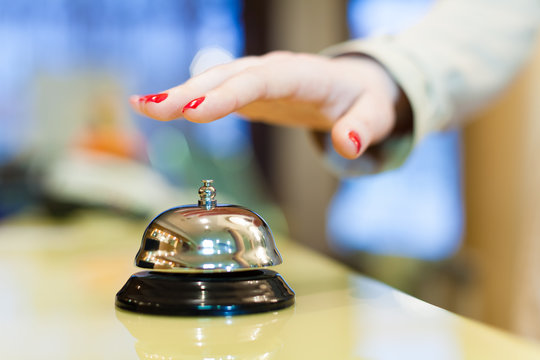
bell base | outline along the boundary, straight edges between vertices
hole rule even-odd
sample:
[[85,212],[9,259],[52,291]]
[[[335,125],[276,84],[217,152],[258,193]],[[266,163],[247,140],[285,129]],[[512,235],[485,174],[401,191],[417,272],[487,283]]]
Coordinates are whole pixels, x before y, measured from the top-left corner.
[[144,271],[133,274],[117,294],[115,304],[118,308],[139,313],[163,315],[194,316],[217,316],[247,314],[279,310],[294,305],[294,292],[277,272],[265,269],[223,273],[170,273],[151,271]]

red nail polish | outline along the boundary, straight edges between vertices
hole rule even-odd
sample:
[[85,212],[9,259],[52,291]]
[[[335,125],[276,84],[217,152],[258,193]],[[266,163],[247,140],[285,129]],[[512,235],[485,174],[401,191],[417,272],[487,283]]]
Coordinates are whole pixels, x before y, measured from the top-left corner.
[[146,103],[150,102],[159,103],[167,99],[168,95],[167,93],[162,93],[158,94],[152,94],[140,97],[138,102],[142,102]]
[[205,97],[206,96],[204,96],[195,99],[187,103],[183,108],[182,112],[184,112],[188,109],[195,109],[204,101]]
[[350,131],[348,135],[351,141],[356,147],[356,153],[359,153],[361,148],[361,141],[359,136],[357,132],[353,131]]

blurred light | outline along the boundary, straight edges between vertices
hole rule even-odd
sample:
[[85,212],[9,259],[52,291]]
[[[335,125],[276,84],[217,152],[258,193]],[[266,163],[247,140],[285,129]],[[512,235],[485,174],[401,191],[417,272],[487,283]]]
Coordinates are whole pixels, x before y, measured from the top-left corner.
[[411,154],[408,160],[399,170],[343,181],[329,208],[328,217],[329,234],[336,240],[334,245],[342,251],[361,250],[379,254],[402,256],[435,260],[447,257],[457,250],[461,238],[464,219],[460,194],[459,143],[459,134],[455,132],[448,134],[437,134],[425,139]]
[[[214,242],[213,240],[205,239],[201,242],[201,248],[202,246],[201,253],[201,254],[206,255],[213,255],[216,253],[216,249],[214,247]],[[209,268],[204,266],[208,266],[207,265],[209,266],[209,264],[207,264],[203,265],[203,268]]]
[[191,155],[187,140],[182,132],[172,126],[163,126],[155,129],[148,139],[148,157],[150,162],[154,168],[163,172],[166,174],[174,176],[181,173],[184,169]]
[[193,60],[190,66],[190,72],[191,76],[197,75],[215,66],[231,62],[233,59],[233,55],[228,51],[220,47],[212,46],[203,48],[198,51]]
[[348,13],[349,27],[353,37],[362,37],[374,35],[395,34],[417,22],[421,17],[427,13],[434,0],[409,0],[405,1],[401,0],[349,0]]
[[251,143],[249,135],[249,124],[235,115],[231,114],[211,123],[199,124],[195,127],[193,137],[196,142],[198,147],[217,161],[219,165],[219,160],[231,158],[234,160],[244,158],[246,153],[251,154]]
[[261,262],[265,262],[268,261],[268,256],[266,252],[266,249],[261,247],[258,247],[256,251],[256,256]]
[[362,334],[361,340],[356,343],[354,355],[360,358],[387,360],[401,359],[406,360],[427,359],[448,360],[465,358],[462,349],[462,341],[455,317],[449,317],[445,310],[428,304],[377,282],[360,276],[349,277],[353,284],[352,288],[355,297],[361,299],[369,308],[369,312],[361,307],[355,307],[351,318],[352,332],[356,334]]
[[244,227],[247,226],[251,225],[251,222],[247,220],[243,217],[237,216],[229,216],[229,221],[233,223]]
[[205,239],[201,242],[201,246],[207,248],[212,248],[214,244],[213,240]]
[[248,228],[248,229],[253,235],[257,241],[261,242],[262,239],[261,234],[261,233],[258,227],[253,225],[250,225]]

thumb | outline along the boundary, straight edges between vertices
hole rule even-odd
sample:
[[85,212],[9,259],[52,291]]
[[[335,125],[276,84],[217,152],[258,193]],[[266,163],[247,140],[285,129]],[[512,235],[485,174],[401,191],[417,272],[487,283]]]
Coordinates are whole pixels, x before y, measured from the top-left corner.
[[344,115],[336,121],[331,131],[331,137],[334,148],[338,154],[347,159],[355,159],[365,152],[369,146],[383,140],[390,134],[395,122],[395,113],[391,102],[385,101],[369,93],[363,93],[359,97]]

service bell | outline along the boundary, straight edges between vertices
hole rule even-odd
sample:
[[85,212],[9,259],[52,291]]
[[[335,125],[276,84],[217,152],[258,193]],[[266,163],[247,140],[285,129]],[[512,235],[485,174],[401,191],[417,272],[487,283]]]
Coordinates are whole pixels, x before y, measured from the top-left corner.
[[224,315],[271,311],[287,307],[294,303],[294,293],[279,274],[263,267],[279,265],[282,261],[269,226],[264,219],[251,210],[236,205],[218,205],[213,180],[204,180],[200,188],[198,204],[177,207],[159,214],[146,228],[135,261],[136,266],[152,270],[137,273],[131,276],[116,297],[116,305],[120,308],[137,312],[174,315]]

